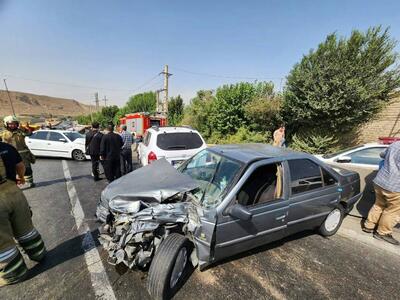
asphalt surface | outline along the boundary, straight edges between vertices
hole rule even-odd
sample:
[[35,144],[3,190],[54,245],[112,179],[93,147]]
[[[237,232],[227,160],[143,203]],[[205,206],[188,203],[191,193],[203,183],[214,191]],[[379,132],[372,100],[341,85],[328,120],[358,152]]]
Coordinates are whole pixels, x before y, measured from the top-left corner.
[[[342,236],[336,235],[330,238],[324,238],[312,232],[306,232],[243,254],[222,262],[202,272],[194,270],[176,295],[176,299],[336,299],[400,299],[400,260],[398,256]],[[37,186],[25,192],[33,211],[34,224],[41,233],[49,252],[45,261],[39,265],[26,260],[30,269],[30,275],[26,281],[0,289],[0,299],[96,299],[82,247],[83,236],[78,235],[68,196],[61,159],[39,159],[34,166],[34,176]],[[99,225],[96,221],[94,215],[96,204],[102,190],[107,184],[105,180],[94,183],[90,175],[90,162],[67,161],[75,188],[85,214],[85,220],[96,239]],[[146,273],[139,271],[129,271],[121,275],[107,263],[107,254],[98,245],[98,249],[110,283],[117,299],[150,299],[145,287]]]

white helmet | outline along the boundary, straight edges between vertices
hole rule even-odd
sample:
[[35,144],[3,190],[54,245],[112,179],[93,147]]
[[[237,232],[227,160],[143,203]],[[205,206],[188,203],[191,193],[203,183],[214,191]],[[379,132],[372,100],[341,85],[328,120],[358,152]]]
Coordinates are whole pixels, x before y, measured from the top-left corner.
[[19,122],[18,118],[14,115],[8,115],[10,116],[6,116],[3,120],[4,125],[6,128],[8,123],[12,123],[14,122],[19,123]]

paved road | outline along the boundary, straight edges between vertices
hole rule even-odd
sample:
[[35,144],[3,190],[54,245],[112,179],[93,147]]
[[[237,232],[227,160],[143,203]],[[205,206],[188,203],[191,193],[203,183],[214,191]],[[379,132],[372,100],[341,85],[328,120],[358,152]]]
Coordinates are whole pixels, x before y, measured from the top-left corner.
[[[195,270],[174,298],[179,299],[297,299],[301,298],[384,299],[400,299],[400,261],[399,257],[337,235],[328,239],[312,233],[303,233],[279,242],[252,251],[223,262],[203,272]],[[61,159],[39,159],[34,168],[37,187],[25,192],[34,213],[34,222],[41,233],[49,251],[47,259],[43,264],[37,265],[30,263],[31,277],[21,284],[1,288],[0,299],[95,299],[96,297],[82,247],[83,235],[79,235],[71,209]],[[94,183],[90,175],[90,162],[66,161],[85,215],[85,220],[95,238],[99,224],[93,219],[97,200],[106,184],[105,180]],[[130,271],[120,276],[106,261],[106,254],[98,247],[107,276],[117,299],[149,299],[145,288],[146,273]]]

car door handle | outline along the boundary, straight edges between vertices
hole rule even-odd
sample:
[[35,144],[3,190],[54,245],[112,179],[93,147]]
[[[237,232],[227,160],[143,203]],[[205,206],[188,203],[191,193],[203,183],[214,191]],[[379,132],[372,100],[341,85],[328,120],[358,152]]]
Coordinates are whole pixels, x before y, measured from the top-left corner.
[[286,216],[286,214],[282,215],[278,217],[276,217],[276,220],[283,220]]

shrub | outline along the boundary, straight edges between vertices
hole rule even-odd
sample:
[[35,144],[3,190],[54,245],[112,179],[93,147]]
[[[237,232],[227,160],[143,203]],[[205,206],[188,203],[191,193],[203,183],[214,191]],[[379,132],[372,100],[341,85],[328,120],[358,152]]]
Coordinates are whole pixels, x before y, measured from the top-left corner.
[[315,131],[311,130],[307,133],[297,133],[293,135],[290,145],[290,148],[294,149],[294,150],[306,152],[312,154],[322,154],[330,152],[334,152],[337,148],[338,140],[335,136],[328,134],[319,132],[314,130]]

